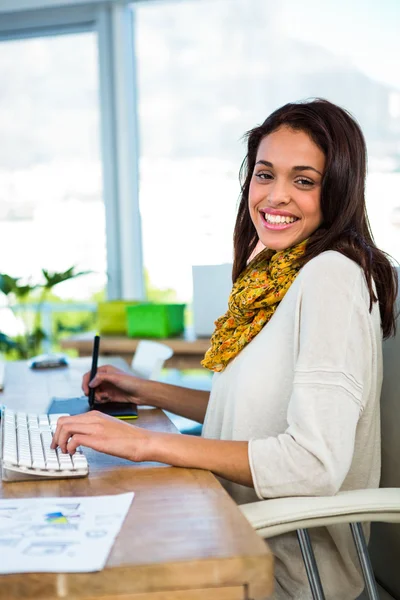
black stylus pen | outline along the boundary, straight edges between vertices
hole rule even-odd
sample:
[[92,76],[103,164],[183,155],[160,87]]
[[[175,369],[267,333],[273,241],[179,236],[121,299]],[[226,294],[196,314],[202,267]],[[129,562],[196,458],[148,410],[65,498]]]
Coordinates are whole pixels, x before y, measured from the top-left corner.
[[[93,350],[92,357],[92,361],[90,377],[91,382],[95,376],[97,372],[98,358],[99,352],[100,336],[96,335],[94,338]],[[95,389],[89,387],[89,394],[88,398],[89,408],[93,410],[95,399]]]

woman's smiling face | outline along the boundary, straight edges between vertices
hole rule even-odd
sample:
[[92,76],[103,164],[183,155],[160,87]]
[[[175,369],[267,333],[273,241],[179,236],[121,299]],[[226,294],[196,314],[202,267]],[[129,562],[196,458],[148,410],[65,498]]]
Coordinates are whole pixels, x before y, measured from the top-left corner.
[[325,166],[325,157],[323,152],[304,131],[294,130],[288,127],[282,127],[261,139],[257,153],[256,162],[250,185],[248,202],[250,215],[260,240],[266,247],[279,251],[293,246],[308,238],[323,222],[320,203],[322,178]]

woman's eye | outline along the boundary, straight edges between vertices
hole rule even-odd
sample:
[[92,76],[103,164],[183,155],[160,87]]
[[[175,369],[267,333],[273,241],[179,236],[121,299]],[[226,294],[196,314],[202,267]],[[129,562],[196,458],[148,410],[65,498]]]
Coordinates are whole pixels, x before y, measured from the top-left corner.
[[297,183],[303,186],[311,186],[315,183],[314,182],[305,178],[300,178],[296,180],[296,184]]
[[263,180],[268,180],[272,178],[272,175],[268,173],[256,173],[255,175],[258,179]]

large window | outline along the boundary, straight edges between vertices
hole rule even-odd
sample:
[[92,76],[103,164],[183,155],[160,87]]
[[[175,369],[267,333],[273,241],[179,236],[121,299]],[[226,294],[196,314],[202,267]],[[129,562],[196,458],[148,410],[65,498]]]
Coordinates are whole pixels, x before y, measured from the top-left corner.
[[367,199],[373,232],[380,247],[400,260],[400,39],[398,35],[400,4],[395,0],[376,2],[337,0],[324,7],[316,0],[274,2],[266,0],[187,0],[138,4],[136,10],[136,51],[138,64],[139,117],[141,139],[140,190],[145,264],[151,281],[160,287],[173,287],[181,299],[191,298],[191,265],[227,262],[231,260],[233,227],[239,188],[237,175],[245,150],[241,138],[245,131],[259,123],[273,110],[287,102],[317,96],[324,97],[350,110],[359,121],[366,136],[369,153],[369,172],[367,184]]
[[42,267],[51,271],[63,271],[75,264],[79,270],[93,270],[92,275],[63,284],[56,291],[65,297],[86,299],[106,285],[106,258],[105,225],[99,141],[98,59],[96,33],[84,33],[0,42],[0,126],[1,134],[0,157],[0,271],[15,276],[39,278]]

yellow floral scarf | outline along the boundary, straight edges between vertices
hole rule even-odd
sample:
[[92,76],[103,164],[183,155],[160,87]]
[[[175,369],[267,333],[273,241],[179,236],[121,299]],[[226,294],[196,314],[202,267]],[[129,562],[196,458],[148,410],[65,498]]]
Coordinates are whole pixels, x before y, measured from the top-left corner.
[[222,371],[233,358],[256,336],[271,318],[296,276],[300,268],[297,259],[303,255],[305,251],[307,239],[296,246],[280,251],[266,249],[261,252],[250,262],[234,284],[228,302],[228,311],[215,321],[215,330],[211,339],[211,346],[207,352],[201,364],[208,369],[218,372]]

